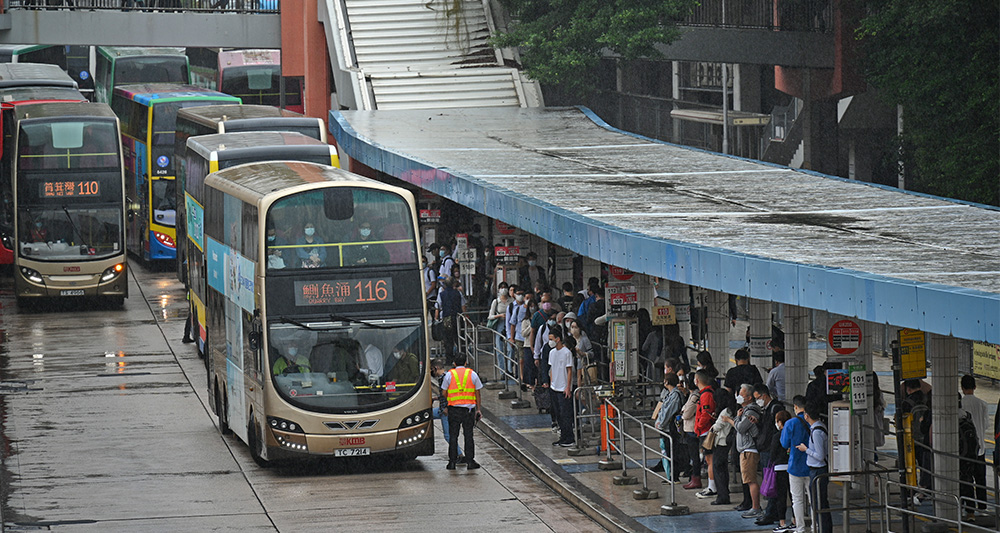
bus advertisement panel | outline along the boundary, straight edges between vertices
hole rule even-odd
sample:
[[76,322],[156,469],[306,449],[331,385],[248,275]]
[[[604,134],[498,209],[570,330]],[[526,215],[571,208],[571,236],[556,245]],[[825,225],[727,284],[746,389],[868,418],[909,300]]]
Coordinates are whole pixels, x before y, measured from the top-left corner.
[[[417,253],[415,202],[409,192],[330,167],[308,163],[272,162],[240,165],[208,175],[204,185],[204,269],[189,271],[189,279],[201,274],[206,313],[210,396],[222,429],[230,429],[248,444],[255,460],[262,464],[277,458],[394,454],[409,457],[433,453],[425,310]],[[379,227],[378,234],[362,230]]]

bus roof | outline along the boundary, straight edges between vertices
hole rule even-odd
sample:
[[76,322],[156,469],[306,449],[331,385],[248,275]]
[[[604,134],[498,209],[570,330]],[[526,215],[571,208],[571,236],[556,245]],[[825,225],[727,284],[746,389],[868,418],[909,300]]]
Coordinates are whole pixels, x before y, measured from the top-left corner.
[[259,199],[281,190],[299,186],[327,182],[334,184],[348,185],[353,182],[374,188],[397,191],[405,195],[405,189],[401,189],[330,166],[304,162],[278,161],[263,162],[243,164],[210,174],[206,179],[205,184],[249,202],[255,202]]
[[69,75],[56,65],[36,63],[2,63],[0,67],[0,88],[34,86],[65,87],[78,88],[77,84]]
[[99,46],[98,50],[108,56],[114,58],[147,56],[182,56],[186,57],[184,47],[146,47],[124,46]]
[[184,84],[152,83],[154,84],[134,84],[119,86],[114,89],[114,94],[120,94],[144,105],[148,105],[154,100],[162,100],[167,99],[176,100],[212,98],[240,103],[240,99],[226,94],[192,85]]
[[270,65],[280,65],[280,50],[276,49],[247,49],[241,50],[222,51],[218,55],[218,62],[220,69],[224,66]]
[[2,94],[0,94],[0,103],[7,105],[17,105],[40,101],[85,101],[86,99],[78,89],[71,87],[26,86],[24,87],[10,87],[2,90]]
[[247,104],[224,104],[222,105],[210,105],[183,109],[179,111],[179,115],[196,122],[210,126],[222,121],[245,119],[268,118],[274,117],[305,118],[304,115],[291,111],[280,109],[274,106]]
[[0,46],[0,53],[16,55],[32,51],[51,47],[52,45],[23,45],[5,44]]
[[80,117],[103,118],[115,120],[116,116],[108,105],[104,104],[84,102],[47,102],[49,103],[26,104],[15,107],[14,116],[16,120],[28,120],[41,118]]
[[242,152],[244,156],[254,149],[268,147],[282,147],[290,149],[319,147],[324,149],[331,148],[330,145],[297,132],[283,131],[249,131],[237,133],[217,133],[213,135],[200,135],[193,137],[188,137],[187,144],[190,149],[207,158],[211,152]]

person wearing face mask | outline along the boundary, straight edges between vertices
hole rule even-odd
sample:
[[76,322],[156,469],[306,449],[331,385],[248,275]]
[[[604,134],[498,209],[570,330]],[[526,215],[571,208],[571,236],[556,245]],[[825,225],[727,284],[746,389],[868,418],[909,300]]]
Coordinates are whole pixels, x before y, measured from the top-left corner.
[[287,347],[284,351],[276,350],[280,355],[273,365],[272,370],[273,375],[281,375],[295,373],[307,373],[311,371],[309,357],[305,354],[300,354],[297,346],[292,345]]
[[487,328],[495,332],[494,341],[496,365],[500,372],[509,373],[510,369],[508,368],[505,360],[506,344],[505,340],[506,332],[506,328],[504,325],[506,321],[506,313],[511,300],[506,282],[500,282],[496,295],[491,302],[487,319]]
[[275,229],[272,227],[267,229],[266,242],[268,252],[267,269],[283,269],[286,265],[283,256],[283,249],[275,247],[279,245]]
[[[550,347],[548,343],[550,330],[557,325],[550,302],[540,303],[540,309],[535,314],[532,320],[532,333],[530,337],[534,364],[536,369],[536,384],[534,392],[536,404],[541,414],[550,413],[553,431],[558,428],[557,414],[551,401],[551,397],[548,390],[549,386],[549,363],[548,365]],[[536,319],[540,318],[541,322],[536,324]]]
[[724,421],[733,425],[737,431],[736,444],[740,462],[740,470],[744,487],[744,502],[735,509],[743,512],[742,518],[759,518],[763,516],[763,511],[760,506],[759,483],[757,476],[757,472],[760,456],[757,442],[760,430],[759,422],[762,418],[762,411],[753,400],[753,386],[749,384],[742,384],[739,388],[739,393],[736,399],[741,406],[737,412],[737,416],[735,420],[729,417],[724,418]]
[[389,254],[384,244],[375,242],[370,222],[363,221],[359,224],[354,243],[344,246],[343,253],[345,266],[350,265],[356,265],[360,266],[371,265],[382,265],[389,264],[390,260]]
[[537,283],[541,282],[542,286],[547,286],[544,267],[539,264],[538,257],[535,252],[529,252],[526,257],[526,265],[519,269],[518,278],[519,283],[528,287],[535,287]]
[[297,256],[301,263],[301,268],[315,268],[324,266],[327,256],[327,250],[322,239],[317,235],[315,225],[311,222],[306,223],[303,232],[305,234],[296,241],[297,249]]
[[30,238],[30,242],[43,243],[48,241],[49,237],[48,231],[41,220],[36,220],[32,226],[29,233]]
[[[781,444],[780,437],[785,425],[793,416],[782,406],[781,410],[777,411],[774,418],[774,424],[776,435],[772,442],[772,446],[770,451],[771,465],[775,471],[776,497],[771,499],[764,518],[775,518],[778,522],[778,526],[773,531],[777,533],[783,533],[795,530],[794,526],[790,526],[786,520],[788,499],[790,492],[788,470],[789,453]],[[758,525],[763,525],[761,520],[757,520]]]
[[548,338],[550,369],[549,375],[551,400],[558,422],[560,437],[553,445],[563,447],[572,447],[575,443],[573,428],[572,374],[573,366],[572,352],[575,347],[575,340],[571,338],[563,339],[563,334],[559,326],[554,326],[549,329]]
[[401,385],[415,384],[419,379],[420,375],[419,360],[416,355],[406,350],[404,345],[402,343],[395,345],[391,357],[386,361],[387,372],[386,382],[392,381],[396,383],[397,387]]
[[446,243],[442,243],[438,249],[439,265],[438,275],[439,279],[443,279],[447,277],[451,276],[453,266],[455,265],[455,261],[451,256],[451,249],[450,245]]
[[[780,435],[775,427],[774,420],[778,412],[784,410],[784,406],[779,402],[774,400],[768,386],[762,383],[754,385],[752,392],[755,404],[762,410],[762,417],[760,421],[760,431],[757,442],[760,455],[760,466],[765,467],[771,465],[773,458],[771,457],[774,441],[778,440]],[[756,520],[756,525],[770,525],[776,522],[785,513],[778,514],[777,498],[773,498],[769,500],[764,516]]]
[[507,323],[508,331],[507,342],[514,347],[514,361],[518,362],[519,366],[522,391],[526,391],[528,386],[533,385],[533,365],[525,365],[523,355],[525,343],[524,330],[522,323],[529,318],[528,311],[528,303],[523,289],[519,285],[515,290],[515,302],[512,309],[508,310]]

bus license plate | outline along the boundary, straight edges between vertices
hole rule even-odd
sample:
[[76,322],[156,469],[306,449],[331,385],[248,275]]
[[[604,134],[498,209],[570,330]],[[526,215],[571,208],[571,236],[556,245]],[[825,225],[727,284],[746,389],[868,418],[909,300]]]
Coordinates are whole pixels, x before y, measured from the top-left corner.
[[80,289],[73,290],[60,290],[60,296],[84,296],[84,290]]
[[354,448],[352,449],[336,449],[334,455],[338,457],[367,456],[370,455],[370,448]]

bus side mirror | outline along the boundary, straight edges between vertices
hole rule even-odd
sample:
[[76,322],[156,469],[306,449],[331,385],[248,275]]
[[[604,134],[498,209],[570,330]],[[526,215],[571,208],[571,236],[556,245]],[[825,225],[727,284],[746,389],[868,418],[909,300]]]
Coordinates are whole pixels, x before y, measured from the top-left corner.
[[249,345],[252,351],[256,352],[260,350],[261,344],[261,333],[256,331],[255,331],[248,334]]

